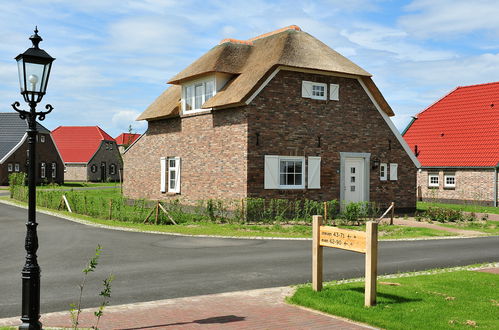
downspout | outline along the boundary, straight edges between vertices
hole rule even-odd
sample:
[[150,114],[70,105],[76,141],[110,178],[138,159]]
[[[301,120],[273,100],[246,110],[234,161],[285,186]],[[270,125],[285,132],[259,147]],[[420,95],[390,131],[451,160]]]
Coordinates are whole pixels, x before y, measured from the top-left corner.
[[494,169],[494,190],[493,203],[494,207],[497,207],[498,205],[498,198],[497,200],[498,192],[498,174],[499,162]]

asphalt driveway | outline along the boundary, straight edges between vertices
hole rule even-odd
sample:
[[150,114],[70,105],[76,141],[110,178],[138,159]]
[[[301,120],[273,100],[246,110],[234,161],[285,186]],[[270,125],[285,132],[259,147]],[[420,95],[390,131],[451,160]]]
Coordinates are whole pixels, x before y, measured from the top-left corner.
[[[85,307],[99,305],[98,294],[102,280],[112,271],[114,275],[112,304],[119,304],[251,289],[282,286],[309,282],[311,275],[311,241],[198,238],[119,231],[87,226],[44,214],[38,214],[40,247],[38,253],[42,274],[42,290],[41,295],[42,313],[65,310],[78,298],[78,284],[83,276],[81,270],[99,243],[103,246],[102,257],[95,273],[90,274],[84,296]],[[499,237],[387,242],[380,243],[379,260],[379,273],[388,273],[454,266],[483,262],[499,261]],[[0,204],[0,317],[16,316],[20,314],[21,279],[20,272],[24,262],[25,253],[24,246],[26,209]],[[325,249],[325,279],[330,280],[363,276],[363,255],[352,252],[333,249]]]

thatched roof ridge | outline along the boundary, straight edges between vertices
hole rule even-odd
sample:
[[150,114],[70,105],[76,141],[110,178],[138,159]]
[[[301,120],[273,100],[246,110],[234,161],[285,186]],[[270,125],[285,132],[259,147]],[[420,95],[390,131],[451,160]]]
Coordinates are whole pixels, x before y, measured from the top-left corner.
[[153,120],[178,115],[179,111],[179,101],[181,97],[181,89],[179,85],[185,82],[210,73],[220,72],[234,75],[232,80],[212,98],[203,104],[203,108],[213,108],[228,107],[243,104],[274,69],[280,66],[323,71],[350,75],[362,78],[366,85],[387,115],[394,115],[388,104],[370,78],[371,74],[361,68],[311,35],[302,31],[298,26],[291,26],[243,42],[238,40],[224,39],[221,43],[213,48],[171,79],[168,83],[175,85],[177,88],[170,87],[139,116],[138,120]]

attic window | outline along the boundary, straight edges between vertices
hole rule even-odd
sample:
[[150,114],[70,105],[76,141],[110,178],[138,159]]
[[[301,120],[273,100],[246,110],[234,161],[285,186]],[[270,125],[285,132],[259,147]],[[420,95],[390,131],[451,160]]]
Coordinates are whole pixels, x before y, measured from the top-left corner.
[[183,86],[183,112],[189,112],[202,111],[207,109],[202,109],[202,105],[212,97],[214,96],[215,92],[215,79],[212,78],[204,80],[199,80],[193,83]]
[[307,81],[302,81],[302,97],[320,100],[326,100],[327,98],[327,84],[323,83],[319,83]]

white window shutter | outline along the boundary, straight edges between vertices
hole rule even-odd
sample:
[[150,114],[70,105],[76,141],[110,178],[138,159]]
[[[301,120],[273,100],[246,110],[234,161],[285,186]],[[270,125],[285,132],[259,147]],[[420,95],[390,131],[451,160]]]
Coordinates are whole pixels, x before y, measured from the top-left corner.
[[161,157],[160,160],[160,190],[162,193],[166,192],[167,187],[166,183],[167,169],[167,158],[165,157]]
[[321,168],[321,157],[308,157],[308,188],[311,189],[319,189],[321,188],[320,184]]
[[176,175],[175,182],[176,184],[175,189],[175,193],[180,193],[181,181],[181,161],[180,157],[175,157],[175,161],[176,167],[175,171]]
[[307,98],[311,98],[312,96],[312,82],[306,81],[302,81],[302,97]]
[[271,155],[265,155],[264,185],[264,189],[279,189],[279,157]]
[[381,163],[380,166],[380,180],[382,181],[386,181],[387,179],[387,164],[385,163]]
[[396,163],[390,163],[390,180],[398,180],[398,164]]
[[339,99],[339,85],[337,84],[330,84],[330,100],[334,100],[338,101]]

